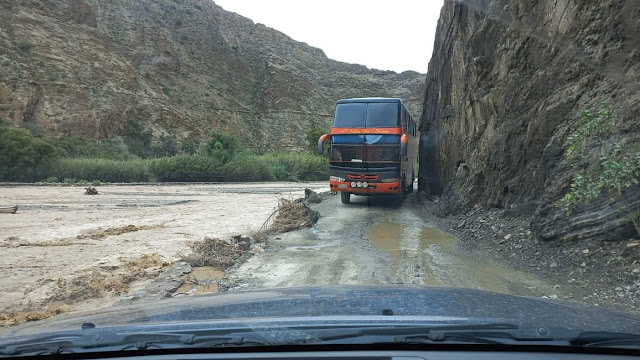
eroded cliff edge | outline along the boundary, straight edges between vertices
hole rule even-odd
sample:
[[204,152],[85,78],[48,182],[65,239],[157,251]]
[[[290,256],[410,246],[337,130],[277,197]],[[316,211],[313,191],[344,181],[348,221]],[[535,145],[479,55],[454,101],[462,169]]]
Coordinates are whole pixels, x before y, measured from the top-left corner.
[[[484,1],[446,1],[439,20],[433,56],[429,65],[421,123],[420,191],[432,194],[442,194],[440,206],[444,213],[459,213],[476,206],[504,208],[506,215],[533,215],[532,226],[537,237],[543,240],[625,240],[634,235],[633,227],[619,210],[621,204],[605,198],[580,207],[569,216],[554,205],[569,190],[572,177],[577,171],[569,165],[562,146],[565,139],[580,121],[579,113],[603,100],[618,113],[619,121],[613,135],[590,146],[594,147],[624,139],[628,145],[640,143],[640,3],[633,0],[605,1],[539,0],[488,0]],[[627,200],[637,204],[640,200],[640,191],[636,185],[626,193]]]

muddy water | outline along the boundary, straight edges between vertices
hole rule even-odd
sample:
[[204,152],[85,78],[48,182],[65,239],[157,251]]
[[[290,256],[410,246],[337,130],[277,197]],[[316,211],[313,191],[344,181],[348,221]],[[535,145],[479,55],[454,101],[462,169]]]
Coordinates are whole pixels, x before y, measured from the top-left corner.
[[456,246],[456,239],[451,235],[426,226],[414,226],[399,224],[389,221],[383,221],[369,227],[366,238],[378,249],[388,254],[391,264],[391,275],[394,282],[402,283],[473,288],[503,293],[518,293],[522,294],[539,288],[537,281],[529,278],[526,274],[507,268],[490,259],[479,259],[463,253]]
[[177,293],[192,295],[201,294],[214,293],[218,293],[218,282],[224,275],[224,271],[214,267],[206,266],[201,267],[193,267],[191,273],[183,275],[181,278],[184,280],[184,284],[177,290]]

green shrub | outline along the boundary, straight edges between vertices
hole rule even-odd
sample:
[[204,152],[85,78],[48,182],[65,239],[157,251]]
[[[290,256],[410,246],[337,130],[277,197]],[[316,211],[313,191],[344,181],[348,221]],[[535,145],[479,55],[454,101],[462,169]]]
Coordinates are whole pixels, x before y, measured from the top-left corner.
[[82,185],[90,183],[88,182],[90,181],[83,179],[81,179],[77,181],[78,184],[82,184]]
[[[314,126],[307,132],[306,139],[307,145],[312,153],[315,154],[317,153],[317,146],[319,138],[323,135],[328,133],[327,129],[319,128]],[[326,150],[330,145],[330,140],[326,140],[324,143],[324,148],[326,154]]]
[[52,161],[46,172],[51,176],[56,176],[60,178],[85,178],[99,179],[109,182],[147,182],[152,180],[147,165],[147,161],[137,158],[132,158],[125,160],[102,159],[90,158],[63,158]]
[[94,180],[90,183],[94,186],[98,186],[102,184],[102,182],[101,181],[96,179],[97,180]]
[[273,165],[269,165],[269,169],[271,173],[272,173],[276,180],[280,181],[284,181],[289,180],[289,173],[284,165],[280,164],[271,164]]
[[187,154],[180,154],[172,157],[163,157],[150,160],[149,164],[149,168],[154,177],[158,181],[182,182],[203,181],[201,182],[215,181],[219,181],[219,167],[223,164],[218,160],[207,156]]
[[64,178],[63,183],[68,184],[74,184],[76,183],[76,179],[74,178]]
[[161,142],[161,150],[164,154],[166,156],[172,156],[177,154],[178,152],[178,146],[176,138],[174,135],[162,135],[160,140]]
[[153,137],[152,133],[143,123],[136,119],[130,119],[128,123],[127,129],[123,140],[129,152],[141,157],[151,157],[158,154],[154,150],[152,143]]
[[284,168],[288,174],[286,179],[277,178],[284,173],[280,170],[275,170],[280,173],[274,175],[278,180],[301,181],[309,181],[324,180],[329,177],[328,169],[329,165],[328,158],[321,156],[307,153],[279,152],[271,152],[261,156],[270,169],[275,169]]
[[55,176],[50,176],[52,177],[48,177],[45,181],[45,182],[50,183],[58,183],[59,181],[59,179]]
[[203,154],[217,159],[224,163],[229,162],[238,153],[243,149],[238,138],[227,133],[215,129],[211,134],[208,140],[205,141],[202,147],[201,153]]
[[19,40],[16,45],[21,51],[26,52],[30,51],[33,47],[34,46],[33,43],[32,43],[27,40]]
[[78,136],[69,136],[57,138],[53,137],[44,139],[57,148],[61,157],[82,157],[101,158],[124,159],[132,156],[125,150],[121,141],[116,139],[100,139],[102,140],[89,139]]
[[179,152],[188,154],[192,154],[196,153],[197,145],[194,141],[185,139],[180,142],[180,147]]
[[222,181],[235,182],[271,181],[277,180],[271,172],[268,165],[260,158],[251,154],[244,154],[239,156],[238,156],[231,161],[223,165],[220,169],[220,176]]
[[[577,129],[569,135],[564,143],[565,153],[571,162],[571,166],[581,168],[571,182],[571,189],[561,200],[557,205],[570,214],[576,205],[582,204],[606,194],[621,199],[624,204],[621,210],[630,220],[640,236],[640,209],[629,204],[623,196],[624,191],[640,182],[640,145],[629,145],[624,142],[606,143],[601,142],[603,136],[611,136],[611,132],[617,124],[617,114],[608,108],[605,102],[601,102],[595,111],[586,110],[582,112],[582,121]],[[594,161],[589,159],[599,159]]]
[[40,137],[33,136],[28,130],[19,128],[8,124],[0,123],[0,179],[8,181],[31,181],[44,178],[44,174],[40,174],[38,168],[57,156],[54,146],[49,143]]

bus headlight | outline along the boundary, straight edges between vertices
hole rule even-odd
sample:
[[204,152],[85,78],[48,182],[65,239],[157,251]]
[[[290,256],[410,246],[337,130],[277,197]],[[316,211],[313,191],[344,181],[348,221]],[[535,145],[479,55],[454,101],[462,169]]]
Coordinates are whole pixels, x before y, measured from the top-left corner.
[[332,181],[341,182],[343,182],[347,180],[344,178],[339,177],[335,176],[330,176],[330,180]]
[[363,188],[367,188],[368,187],[368,183],[367,182],[363,182],[362,185]]
[[357,184],[355,183],[357,182],[351,182],[351,184],[350,184],[352,188],[355,188]]
[[389,179],[384,179],[380,181],[383,183],[390,183],[395,182],[399,182],[402,180],[399,178],[387,178]]

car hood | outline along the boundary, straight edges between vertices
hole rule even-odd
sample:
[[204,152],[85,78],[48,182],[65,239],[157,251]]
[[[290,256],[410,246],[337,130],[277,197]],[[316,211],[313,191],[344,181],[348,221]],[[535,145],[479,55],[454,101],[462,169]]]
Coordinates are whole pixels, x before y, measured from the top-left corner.
[[477,318],[506,320],[524,326],[567,327],[581,329],[585,331],[607,331],[640,334],[640,316],[577,303],[558,300],[507,295],[478,290],[447,287],[433,287],[386,285],[337,285],[323,286],[236,291],[209,295],[179,297],[152,302],[145,302],[65,315],[0,330],[0,338],[59,331],[80,329],[83,323],[91,323],[97,327],[101,327],[201,321],[233,321],[283,319],[312,320],[317,318],[332,319],[367,320],[380,319],[382,315],[389,319],[466,319]]

